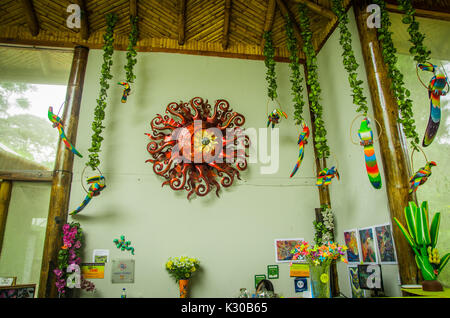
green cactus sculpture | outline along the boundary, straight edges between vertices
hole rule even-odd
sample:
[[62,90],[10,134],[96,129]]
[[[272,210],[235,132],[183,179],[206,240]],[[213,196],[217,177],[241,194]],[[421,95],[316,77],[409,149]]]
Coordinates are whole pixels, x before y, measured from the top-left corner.
[[429,221],[428,202],[423,200],[420,210],[414,202],[409,202],[409,205],[405,209],[405,217],[407,225],[407,229],[402,225],[396,217],[394,219],[403,234],[415,253],[415,259],[418,267],[421,271],[425,281],[432,281],[436,280],[438,276],[450,259],[450,253],[445,254],[440,260],[439,258],[436,246],[439,234],[440,216],[439,212],[435,213],[430,227]]

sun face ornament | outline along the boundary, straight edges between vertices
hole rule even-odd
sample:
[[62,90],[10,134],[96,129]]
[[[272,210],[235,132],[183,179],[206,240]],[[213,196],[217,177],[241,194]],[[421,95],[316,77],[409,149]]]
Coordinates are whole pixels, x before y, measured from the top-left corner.
[[152,140],[146,147],[152,158],[145,161],[153,164],[153,171],[166,179],[161,186],[168,185],[174,190],[188,190],[188,200],[194,193],[198,196],[205,196],[215,187],[216,195],[219,196],[220,187],[228,187],[232,185],[235,177],[240,179],[240,172],[247,168],[248,149],[250,145],[249,137],[245,135],[241,127],[246,122],[243,115],[232,111],[227,101],[223,99],[216,100],[213,110],[208,101],[196,96],[188,102],[172,102],[166,107],[166,111],[169,115],[157,115],[151,122],[152,133],[145,133]]

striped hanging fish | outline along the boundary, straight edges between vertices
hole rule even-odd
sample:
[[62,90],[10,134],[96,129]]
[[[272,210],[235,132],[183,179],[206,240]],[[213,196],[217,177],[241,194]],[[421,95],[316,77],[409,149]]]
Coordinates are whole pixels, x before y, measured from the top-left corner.
[[310,132],[310,131],[307,125],[303,122],[302,125],[303,129],[301,133],[299,135],[298,142],[299,148],[299,152],[298,159],[294,168],[290,176],[291,179],[296,173],[299,168],[304,157],[304,147],[307,143],[307,140],[309,136]]
[[334,166],[329,169],[326,168],[320,171],[318,177],[317,176],[316,186],[328,186],[330,183],[331,185],[331,180],[336,176],[339,181],[340,176],[336,168]]
[[373,132],[369,125],[371,123],[367,117],[362,120],[360,128],[358,131],[358,135],[361,140],[360,144],[364,147],[364,153],[367,173],[370,181],[374,188],[379,189],[382,187],[382,183],[380,174],[379,169],[377,163],[375,152],[373,144]]
[[127,99],[127,98],[130,94],[131,88],[129,84],[130,83],[124,82],[118,82],[118,84],[124,86],[124,88],[121,100],[122,103],[126,103]]
[[428,179],[428,178],[431,174],[431,167],[437,165],[435,161],[431,161],[426,163],[425,167],[423,167],[412,176],[409,181],[410,185],[410,188],[409,193],[415,192],[419,186],[425,183]]
[[94,196],[98,196],[102,190],[106,187],[105,182],[105,177],[103,176],[95,176],[87,179],[87,183],[90,184],[87,195],[79,207],[75,210],[70,213],[70,215],[75,215],[82,211],[84,209]]
[[430,101],[430,114],[429,119],[422,143],[423,147],[429,146],[433,141],[437,133],[440,124],[441,116],[440,97],[446,95],[447,93],[444,89],[447,84],[448,80],[446,76],[442,74],[436,74],[437,66],[430,63],[423,64],[419,64],[418,67],[425,71],[429,71],[435,74],[431,80],[429,84],[428,89]]
[[53,127],[57,128],[61,139],[62,139],[66,147],[75,154],[79,156],[79,157],[83,157],[82,156],[76,149],[68,140],[65,133],[63,128],[63,124],[61,118],[57,116],[57,115],[53,113],[53,108],[49,106],[48,112],[48,116],[49,120],[53,123]]

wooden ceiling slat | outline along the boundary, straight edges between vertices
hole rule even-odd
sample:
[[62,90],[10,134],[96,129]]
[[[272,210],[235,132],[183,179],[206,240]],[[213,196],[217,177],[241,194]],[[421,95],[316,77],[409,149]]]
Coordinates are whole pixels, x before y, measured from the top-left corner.
[[229,28],[231,5],[231,0],[225,0],[224,7],[225,5],[224,12],[225,10],[224,17],[223,27],[222,42],[222,47],[225,51],[227,49],[229,41]]
[[40,30],[38,19],[37,20],[35,9],[31,0],[19,0],[23,10],[24,15],[26,19],[27,24],[31,34],[34,36],[37,36]]

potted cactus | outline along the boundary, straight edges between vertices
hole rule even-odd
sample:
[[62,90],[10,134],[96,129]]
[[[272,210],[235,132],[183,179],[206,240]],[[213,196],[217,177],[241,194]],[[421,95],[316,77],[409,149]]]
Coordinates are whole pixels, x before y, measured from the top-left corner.
[[440,216],[439,212],[435,213],[430,227],[429,221],[428,202],[423,200],[420,210],[414,202],[409,202],[409,204],[405,209],[405,216],[407,228],[402,225],[397,218],[393,218],[415,253],[415,259],[418,267],[421,271],[424,279],[422,283],[422,289],[425,291],[443,291],[442,285],[436,279],[447,263],[450,257],[450,253],[445,254],[440,260],[436,246],[439,234]]

